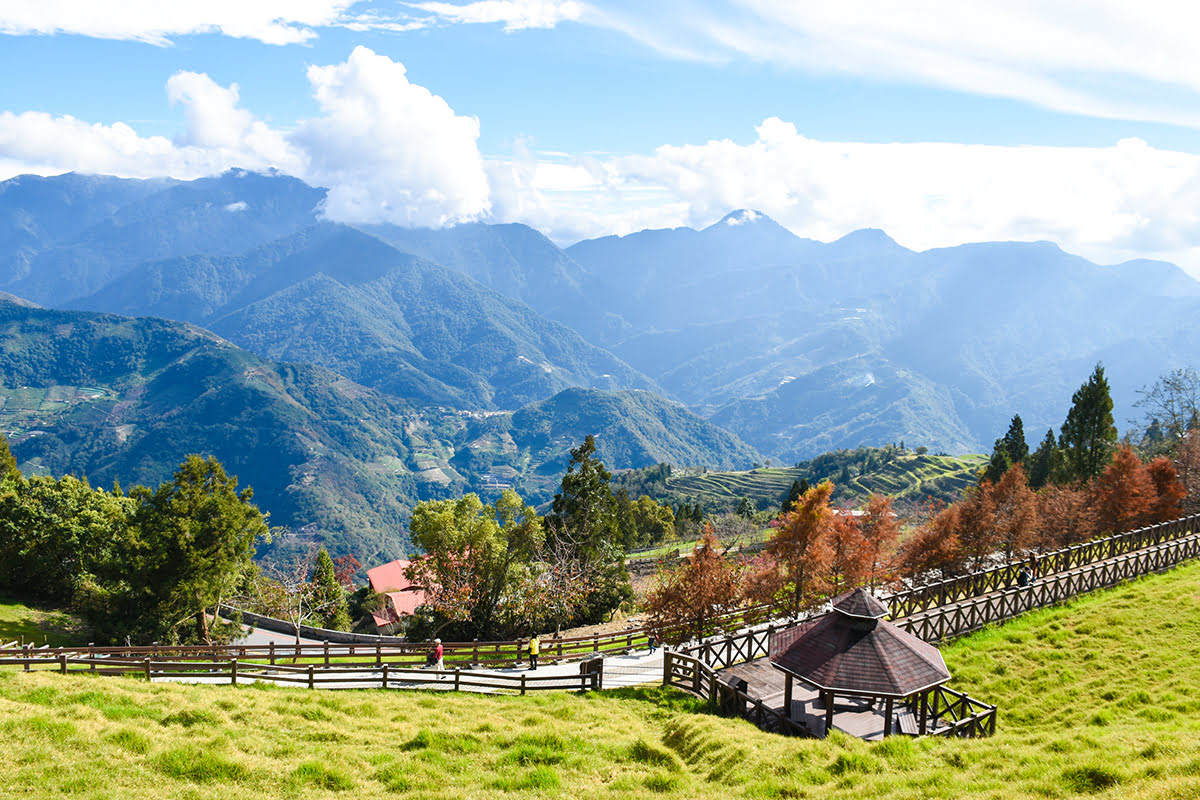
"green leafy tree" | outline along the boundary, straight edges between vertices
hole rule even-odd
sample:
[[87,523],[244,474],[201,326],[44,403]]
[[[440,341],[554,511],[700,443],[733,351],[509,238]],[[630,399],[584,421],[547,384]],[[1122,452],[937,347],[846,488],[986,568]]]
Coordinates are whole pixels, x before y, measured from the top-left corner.
[[7,438],[0,432],[0,479],[20,477],[21,474],[14,456],[12,455]]
[[1063,453],[1066,480],[1088,481],[1100,474],[1110,462],[1118,441],[1118,435],[1112,414],[1113,404],[1102,364],[1097,364],[1089,380],[1074,393],[1071,408],[1060,432],[1059,447]]
[[452,623],[465,623],[476,636],[487,638],[496,631],[497,614],[503,598],[520,576],[520,570],[533,561],[545,538],[542,522],[537,513],[512,490],[505,490],[494,505],[485,505],[474,492],[456,500],[425,501],[414,509],[409,531],[412,542],[424,555],[411,561],[407,574],[409,579],[424,590],[427,610],[436,616],[437,632]]
[[[138,537],[126,559],[132,568],[128,584],[128,599],[137,616],[126,620],[131,633],[145,639],[181,640],[194,639],[210,643],[213,639],[207,611],[235,593],[251,568],[255,543],[269,534],[263,514],[251,502],[253,491],[249,488],[238,491],[236,477],[228,476],[217,459],[191,455],[179,466],[172,480],[153,490],[137,486],[130,495],[137,504],[131,520]],[[194,625],[190,634],[184,627]]]

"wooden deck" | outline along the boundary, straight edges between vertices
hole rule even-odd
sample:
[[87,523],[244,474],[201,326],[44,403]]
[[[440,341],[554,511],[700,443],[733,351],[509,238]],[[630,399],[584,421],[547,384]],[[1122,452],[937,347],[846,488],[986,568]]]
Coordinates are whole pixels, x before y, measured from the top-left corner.
[[[784,713],[784,673],[772,666],[768,659],[764,658],[718,671],[718,675],[725,681],[731,683],[738,679],[746,680],[746,691],[751,697],[761,699],[765,705],[780,713]],[[878,709],[871,708],[866,700],[856,700],[852,698],[838,698],[835,707],[834,728],[856,737],[868,740],[883,739],[885,720],[881,701]],[[806,728],[817,737],[825,737],[825,708],[816,691],[797,680],[793,684],[793,700],[790,718]]]

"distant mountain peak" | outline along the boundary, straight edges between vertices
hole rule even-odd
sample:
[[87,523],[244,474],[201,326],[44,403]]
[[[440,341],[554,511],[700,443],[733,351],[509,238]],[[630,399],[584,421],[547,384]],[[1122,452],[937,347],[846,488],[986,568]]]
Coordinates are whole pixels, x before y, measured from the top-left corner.
[[724,225],[732,227],[766,221],[771,222],[770,218],[761,212],[750,209],[739,209],[729,213],[719,221],[718,225]]
[[896,243],[886,232],[881,229],[875,228],[865,228],[853,231],[838,239],[835,243],[842,244],[888,244],[895,245]]

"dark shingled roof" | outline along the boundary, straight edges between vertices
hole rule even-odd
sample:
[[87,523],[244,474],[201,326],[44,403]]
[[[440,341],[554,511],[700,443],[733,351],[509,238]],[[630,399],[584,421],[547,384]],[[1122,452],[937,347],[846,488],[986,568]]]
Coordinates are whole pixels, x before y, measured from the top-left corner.
[[886,616],[889,610],[887,605],[873,596],[865,588],[857,588],[840,596],[833,601],[832,608],[848,616],[861,618],[878,619]]
[[[835,610],[818,619],[778,634],[772,638],[769,658],[775,666],[821,689],[868,695],[902,697],[947,681],[951,677],[937,648],[881,619],[847,615],[835,606]],[[861,610],[862,606],[856,602],[850,606]]]

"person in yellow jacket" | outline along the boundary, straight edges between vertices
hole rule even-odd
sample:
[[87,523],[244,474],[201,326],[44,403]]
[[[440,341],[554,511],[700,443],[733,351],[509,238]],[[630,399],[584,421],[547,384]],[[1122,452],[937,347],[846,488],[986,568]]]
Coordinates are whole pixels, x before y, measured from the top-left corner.
[[537,634],[534,634],[529,641],[529,659],[531,668],[536,670],[538,666],[538,660],[540,649],[540,642]]

